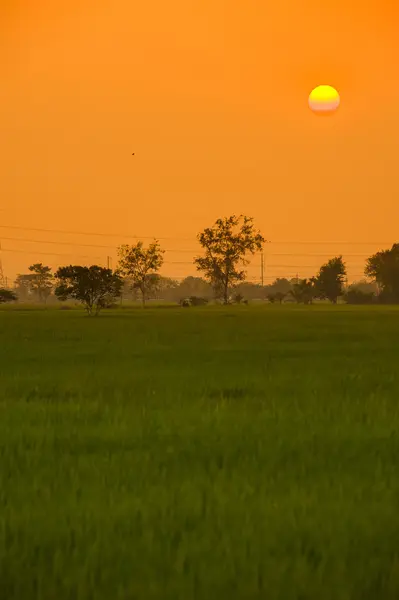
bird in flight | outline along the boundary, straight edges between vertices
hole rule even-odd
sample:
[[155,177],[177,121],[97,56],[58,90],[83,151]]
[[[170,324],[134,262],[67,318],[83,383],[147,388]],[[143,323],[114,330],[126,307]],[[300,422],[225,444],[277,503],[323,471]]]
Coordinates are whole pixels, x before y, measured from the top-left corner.
[[132,153],[132,156],[136,155],[134,154],[136,153]]

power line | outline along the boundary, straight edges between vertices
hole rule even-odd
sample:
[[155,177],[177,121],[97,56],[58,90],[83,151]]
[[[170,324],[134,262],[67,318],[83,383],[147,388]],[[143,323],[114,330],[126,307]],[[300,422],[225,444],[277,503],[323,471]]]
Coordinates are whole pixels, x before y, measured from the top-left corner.
[[[312,268],[310,269],[318,268],[321,266],[319,265],[302,265],[282,264],[268,264],[268,267],[277,268],[283,267],[286,268]],[[360,263],[346,263],[350,266],[355,267],[361,267],[364,265]]]
[[[88,232],[50,229],[26,227],[6,225],[0,225],[0,228],[27,231],[32,231],[63,234],[72,235],[82,235],[108,237],[119,237],[135,239],[141,239],[181,241],[192,241],[194,238],[167,237],[161,236],[140,236],[128,234],[117,233],[113,234],[101,232]],[[387,245],[392,244],[392,242],[372,241],[363,242],[345,241],[308,241],[300,240],[286,241],[268,241],[269,244],[290,245],[347,245],[352,246],[369,245]]]
[[[93,244],[69,242],[50,240],[41,240],[28,238],[2,237],[3,240],[33,243],[60,245],[81,247],[85,247],[117,250],[117,246]],[[314,256],[321,257],[327,257],[331,255],[331,253],[298,253],[294,252],[288,253],[276,253],[270,252],[268,256],[297,256],[310,257]],[[165,251],[173,253],[190,253],[197,254],[201,249],[174,249],[166,248]],[[344,256],[349,257],[359,257],[368,256],[370,253],[362,253],[348,254],[344,253]]]
[[32,228],[16,226],[4,225],[0,225],[0,228],[7,229],[19,230],[24,231],[32,231],[53,233],[73,235],[99,236],[104,237],[118,237],[136,239],[148,239],[155,240],[153,239],[162,240],[177,240],[192,241],[192,238],[165,237],[149,236],[140,236],[128,234],[124,234],[118,233],[114,234],[94,232],[88,232],[60,230],[40,228]]
[[2,263],[2,255],[1,257],[2,250],[2,246],[0,241],[0,287],[2,288],[6,287],[6,279],[4,275]]
[[[19,241],[33,243],[64,245],[68,245],[82,247],[91,247],[108,249],[114,247],[98,245],[90,244],[76,244],[65,242],[61,242],[29,239],[21,238],[3,237],[2,239],[15,241]],[[279,264],[268,264],[268,267],[277,268],[316,268],[320,265],[301,265],[281,263]],[[35,252],[36,254],[40,254],[66,256],[72,256],[92,258],[100,258],[102,257],[91,255],[73,254],[45,252]],[[271,254],[268,256],[305,256],[309,257],[314,256],[330,256],[328,255],[286,253],[282,254]],[[179,264],[192,265],[194,261],[164,261],[164,264]],[[32,252],[30,251],[14,249],[3,249],[4,252],[13,252],[31,254]],[[258,268],[262,266],[260,265],[252,263],[248,266],[252,268]],[[360,254],[355,254],[347,256],[367,256]],[[352,263],[352,266],[362,266],[362,265]],[[173,250],[166,250],[173,253]]]
[[[84,258],[88,258],[93,259],[91,258],[101,259],[101,257],[97,256],[90,256],[78,254],[55,253],[43,252],[36,252],[35,250],[35,254],[42,255],[60,256],[69,257]],[[3,252],[19,253],[26,254],[32,254],[32,252],[30,251],[11,249],[7,249],[3,248],[2,251]]]
[[[33,243],[61,245],[83,247],[88,247],[117,250],[117,246],[80,243],[59,241],[49,240],[40,240],[36,239],[24,238],[6,237],[2,236],[2,240],[12,241],[16,241]],[[190,250],[186,249],[182,250],[168,249],[164,250],[169,252],[184,253],[198,253],[198,249],[196,250]]]
[[[299,253],[295,252],[287,253],[275,253],[271,252],[268,256],[298,256],[309,257],[313,256],[322,257],[327,257],[331,256],[331,252],[329,253]],[[353,254],[343,253],[344,258],[345,257],[358,257],[369,256],[369,253],[359,253]],[[2,237],[4,238],[2,239],[8,239],[6,238]]]
[[34,243],[46,244],[65,245],[69,246],[88,247],[107,249],[114,248],[114,246],[102,245],[89,244],[81,243],[83,244],[78,243],[58,241],[48,240],[42,240],[23,238],[6,237],[2,236],[2,239],[9,241],[16,241]]
[[298,241],[273,241],[269,243],[274,244],[297,245],[339,245],[344,246],[348,245],[353,246],[358,245],[356,246],[364,245],[368,246],[375,245],[389,245],[393,243],[388,241],[383,242],[373,241],[364,242],[336,241],[302,241],[296,240]]

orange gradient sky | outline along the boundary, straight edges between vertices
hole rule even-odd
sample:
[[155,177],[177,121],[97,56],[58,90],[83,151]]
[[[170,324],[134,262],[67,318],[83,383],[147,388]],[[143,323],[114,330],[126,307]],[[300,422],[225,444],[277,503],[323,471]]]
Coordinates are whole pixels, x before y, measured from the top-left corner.
[[[0,101],[0,225],[178,238],[163,243],[170,251],[163,272],[178,276],[195,271],[186,263],[192,256],[177,251],[196,249],[195,234],[221,216],[243,212],[254,217],[264,236],[271,241],[370,241],[370,246],[311,246],[270,244],[273,253],[294,254],[290,257],[272,258],[272,264],[291,264],[293,268],[274,268],[273,275],[293,274],[301,264],[300,275],[310,275],[325,258],[294,256],[299,253],[354,254],[380,249],[371,243],[398,241],[399,205],[399,77],[398,8],[389,0],[320,2],[308,0],[268,3],[263,0],[68,0],[2,0],[0,11],[0,58],[2,71]],[[66,242],[116,245],[128,239],[69,236],[0,228],[4,270],[10,277],[25,271],[33,259],[55,266],[72,262],[104,262],[106,255],[116,256],[113,250],[68,246]],[[342,103],[334,118],[318,119],[308,108],[308,93],[320,83],[338,88]],[[353,276],[360,274],[363,257],[348,259]],[[13,240],[7,238],[63,241],[62,246]],[[71,254],[64,259],[47,253]],[[77,259],[78,254],[97,258]]]

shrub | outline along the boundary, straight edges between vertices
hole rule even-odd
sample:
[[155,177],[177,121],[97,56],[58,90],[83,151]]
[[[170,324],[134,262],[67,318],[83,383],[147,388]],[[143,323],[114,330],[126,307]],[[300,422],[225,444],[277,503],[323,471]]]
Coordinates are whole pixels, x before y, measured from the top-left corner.
[[347,304],[369,304],[373,303],[375,297],[373,292],[365,292],[359,289],[354,288],[348,290],[344,296],[344,299]]
[[202,306],[208,304],[208,299],[201,297],[194,296],[190,296],[189,301],[192,307],[193,306]]

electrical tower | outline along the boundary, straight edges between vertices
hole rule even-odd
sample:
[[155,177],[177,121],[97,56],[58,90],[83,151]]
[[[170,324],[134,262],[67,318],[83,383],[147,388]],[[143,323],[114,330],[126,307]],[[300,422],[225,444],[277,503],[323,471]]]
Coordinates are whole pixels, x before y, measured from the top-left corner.
[[2,264],[1,244],[1,242],[0,241],[0,288],[6,288],[6,279],[4,276],[4,274]]

